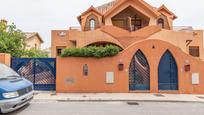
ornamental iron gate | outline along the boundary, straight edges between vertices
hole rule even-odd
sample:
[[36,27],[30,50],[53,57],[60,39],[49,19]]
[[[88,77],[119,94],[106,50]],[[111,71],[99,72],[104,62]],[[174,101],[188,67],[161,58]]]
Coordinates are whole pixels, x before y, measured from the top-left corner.
[[129,90],[133,91],[136,90],[150,90],[150,68],[148,62],[146,58],[142,52],[141,50],[138,50],[134,56],[131,62],[129,70]]
[[55,90],[56,88],[55,81],[56,83],[56,59],[54,58],[12,58],[11,67],[18,73],[22,76],[26,78],[27,80],[31,81],[34,85],[34,89],[37,90]]
[[158,72],[159,78],[158,77],[159,86],[159,90],[178,90],[178,71],[176,62],[170,51],[167,50],[162,57],[160,61]]

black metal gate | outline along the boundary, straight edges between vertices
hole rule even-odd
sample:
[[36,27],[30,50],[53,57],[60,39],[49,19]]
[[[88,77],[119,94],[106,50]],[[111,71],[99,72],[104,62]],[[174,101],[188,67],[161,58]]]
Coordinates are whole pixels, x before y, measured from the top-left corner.
[[150,90],[150,68],[148,62],[146,58],[142,52],[141,50],[138,50],[134,56],[131,62],[129,70],[129,90],[133,90],[131,91],[138,90]]
[[34,89],[37,90],[55,90],[56,88],[56,59],[54,58],[12,58],[11,67],[22,76],[26,78],[27,80],[31,81],[34,85]]

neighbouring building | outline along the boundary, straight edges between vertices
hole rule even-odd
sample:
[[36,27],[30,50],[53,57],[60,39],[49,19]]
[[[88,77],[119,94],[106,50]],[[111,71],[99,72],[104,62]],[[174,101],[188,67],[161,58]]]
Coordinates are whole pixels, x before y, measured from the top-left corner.
[[25,49],[29,49],[28,50],[33,48],[37,49],[41,49],[41,44],[44,42],[40,35],[36,32],[26,32],[24,33],[26,37],[25,40],[25,45],[26,43]]
[[[41,49],[41,44],[44,42],[40,35],[36,32],[24,32],[25,36],[26,36],[25,41],[25,49],[33,49],[31,48]],[[4,19],[1,19],[0,22],[5,24],[5,26],[6,26],[8,22]]]
[[[72,27],[68,30],[53,30],[52,35],[51,56],[57,58],[57,92],[149,92],[156,93],[160,92],[175,93],[204,93],[204,73],[203,71],[204,65],[203,30],[195,30],[191,27],[184,26],[182,27],[174,27],[173,22],[178,17],[164,5],[157,8],[150,5],[143,0],[116,0],[97,7],[91,6],[77,18],[80,24],[80,27]],[[79,48],[94,45],[101,45],[114,44],[124,49],[121,53],[113,57],[99,59],[93,58],[83,58],[71,57],[65,58],[57,57],[61,54],[63,49],[76,47]],[[88,76],[83,74],[85,65],[88,72]]]

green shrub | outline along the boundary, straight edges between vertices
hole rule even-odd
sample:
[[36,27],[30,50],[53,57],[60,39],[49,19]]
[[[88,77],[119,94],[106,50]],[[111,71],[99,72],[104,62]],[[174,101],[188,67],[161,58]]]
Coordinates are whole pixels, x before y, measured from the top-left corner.
[[99,58],[104,57],[109,57],[117,55],[120,51],[121,49],[120,47],[113,45],[108,45],[104,47],[100,46],[99,47],[95,46],[90,46],[82,48],[70,48],[64,49],[61,55],[61,57],[95,57]]
[[38,49],[33,48],[29,50],[25,50],[23,54],[25,55],[22,55],[22,57],[27,58],[48,58],[48,53]]

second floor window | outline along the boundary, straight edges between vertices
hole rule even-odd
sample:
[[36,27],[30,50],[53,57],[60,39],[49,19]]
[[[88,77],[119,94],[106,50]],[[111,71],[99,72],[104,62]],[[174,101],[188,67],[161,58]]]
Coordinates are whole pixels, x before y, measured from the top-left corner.
[[164,28],[164,19],[160,18],[159,20],[158,18],[158,25],[162,28]]
[[200,57],[200,52],[199,54],[200,49],[199,51],[199,46],[189,46],[189,54],[194,57]]
[[95,28],[95,20],[93,19],[91,19],[90,22],[89,26],[90,24],[90,30],[94,30]]
[[57,49],[57,56],[60,56],[62,52],[62,49],[58,48],[60,49]]

